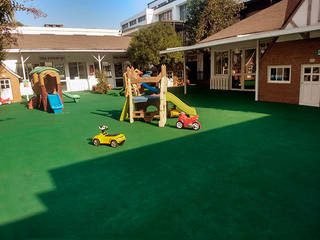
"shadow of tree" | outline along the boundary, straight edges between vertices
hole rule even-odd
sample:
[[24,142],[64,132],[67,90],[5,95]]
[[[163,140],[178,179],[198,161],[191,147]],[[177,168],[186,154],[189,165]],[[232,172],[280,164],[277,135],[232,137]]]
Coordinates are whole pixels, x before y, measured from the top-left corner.
[[[192,135],[128,151],[114,150],[115,154],[55,169],[49,172],[55,185],[55,190],[41,193],[38,197],[48,211],[13,223],[0,226],[0,239],[36,239],[40,238],[77,239],[300,239],[307,235],[309,239],[320,239],[320,232],[318,227],[320,194],[319,189],[319,141],[320,125],[316,125],[313,132],[306,131],[307,120],[300,129],[289,125],[285,128],[278,128],[279,118],[271,116],[205,132],[199,132]],[[309,148],[316,150],[305,152],[306,141]],[[299,135],[299,139],[291,140]]]

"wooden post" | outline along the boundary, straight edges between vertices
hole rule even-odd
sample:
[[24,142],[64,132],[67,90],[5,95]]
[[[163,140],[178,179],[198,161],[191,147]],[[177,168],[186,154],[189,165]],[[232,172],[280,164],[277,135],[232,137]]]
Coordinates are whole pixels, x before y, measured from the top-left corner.
[[184,73],[184,94],[187,94],[187,78],[186,63],[186,54],[184,51],[184,60],[183,67],[184,71],[183,69]]
[[131,79],[133,75],[132,72],[133,71],[135,70],[131,70],[128,66],[127,71],[127,78],[128,76],[127,83],[128,93],[129,109],[129,113],[130,123],[134,123],[133,112],[134,109],[132,92]]
[[168,81],[166,69],[166,67],[167,66],[163,65],[161,67],[161,77],[160,96],[160,102],[159,117],[160,115],[159,127],[164,127],[166,123],[167,119],[167,104],[166,97]]
[[255,101],[258,101],[259,99],[259,79],[260,57],[260,42],[261,41],[257,40],[256,53],[256,68],[255,85]]

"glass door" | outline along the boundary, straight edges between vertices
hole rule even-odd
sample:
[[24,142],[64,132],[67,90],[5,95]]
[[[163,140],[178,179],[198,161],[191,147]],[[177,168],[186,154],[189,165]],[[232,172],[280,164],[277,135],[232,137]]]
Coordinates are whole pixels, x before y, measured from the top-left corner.
[[256,72],[256,50],[254,49],[237,49],[232,51],[231,55],[232,61],[232,89],[237,90],[255,90]]
[[233,50],[231,56],[232,64],[232,68],[231,83],[232,89],[241,89],[242,87],[242,50]]
[[115,65],[114,63],[115,73],[115,84],[116,88],[120,88],[124,86],[123,72],[123,68],[122,63],[116,63]]

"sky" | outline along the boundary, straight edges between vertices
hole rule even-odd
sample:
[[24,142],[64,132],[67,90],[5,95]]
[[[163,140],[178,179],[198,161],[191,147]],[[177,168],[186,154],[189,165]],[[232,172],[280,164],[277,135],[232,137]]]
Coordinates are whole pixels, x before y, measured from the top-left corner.
[[45,12],[48,16],[44,18],[39,18],[35,19],[32,15],[27,15],[26,13],[18,12],[16,14],[16,20],[19,21],[25,25],[32,26],[42,26],[45,24],[62,24],[66,27],[89,28],[97,28],[120,29],[120,22],[144,10],[149,2],[153,0],[35,0],[26,3],[27,6],[35,7]]

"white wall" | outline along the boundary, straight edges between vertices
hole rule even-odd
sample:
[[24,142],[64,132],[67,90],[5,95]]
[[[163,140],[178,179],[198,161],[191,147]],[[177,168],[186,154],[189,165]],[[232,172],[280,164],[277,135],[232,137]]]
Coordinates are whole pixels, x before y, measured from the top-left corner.
[[[292,22],[293,20],[294,24],[290,21],[289,22],[285,29],[291,29],[296,27],[295,25],[299,26],[297,27],[302,27],[307,26],[308,6],[309,0],[304,0],[304,1],[299,8],[292,18]],[[311,0],[311,12],[310,21],[311,19],[310,25],[316,25],[320,24],[320,14],[319,16],[320,10],[320,1],[318,0]]]
[[[57,63],[64,64],[66,78],[61,80],[62,82],[66,82],[68,91],[80,91],[91,90],[93,86],[97,84],[97,80],[94,75],[90,75],[89,66],[94,64],[97,61],[93,58],[94,52],[93,54],[87,53],[31,53],[29,54],[23,54],[24,58],[29,57],[25,64],[25,66],[29,64],[35,65],[40,63],[42,57],[47,57],[49,62],[53,58],[61,58]],[[84,79],[75,78],[77,79],[70,79],[69,64],[71,62],[82,62],[86,64],[87,73],[87,77]],[[4,62],[9,68],[15,72],[21,72],[21,65],[20,55],[16,53],[10,53],[7,58]],[[101,54],[101,57],[105,55],[105,57],[102,62],[107,62],[111,64],[112,78],[109,78],[109,82],[113,88],[116,87],[113,55]],[[32,89],[24,87],[22,82],[20,86],[22,95],[32,95]],[[116,62],[120,62],[123,60],[116,60]],[[26,75],[29,76],[29,72],[26,72]]]

